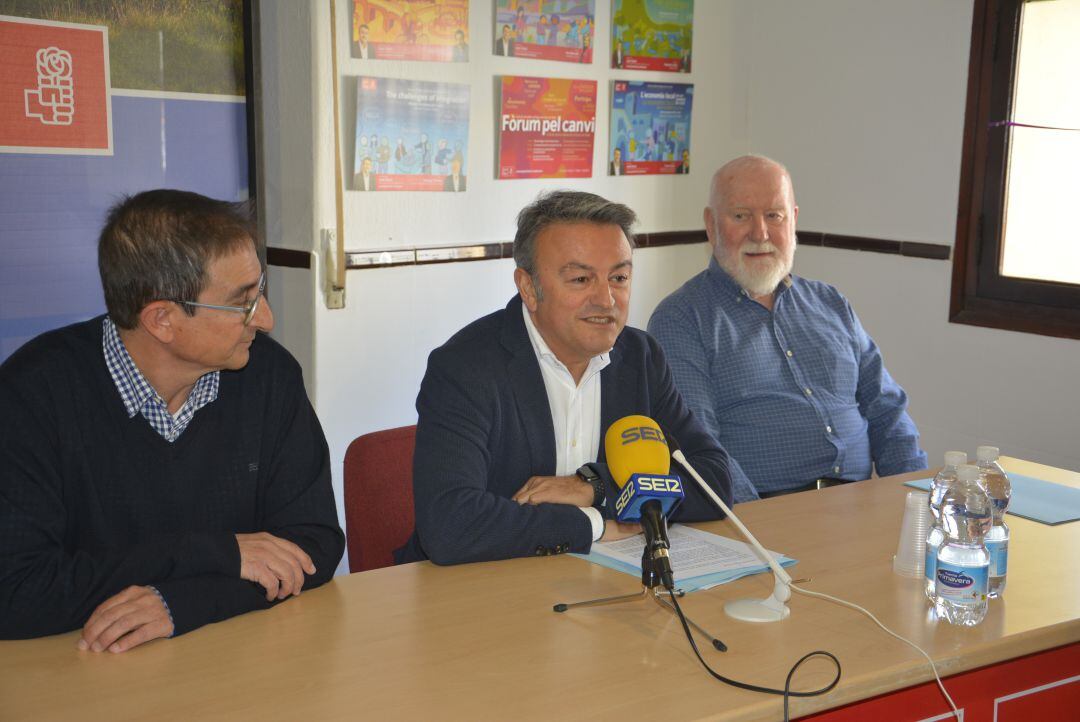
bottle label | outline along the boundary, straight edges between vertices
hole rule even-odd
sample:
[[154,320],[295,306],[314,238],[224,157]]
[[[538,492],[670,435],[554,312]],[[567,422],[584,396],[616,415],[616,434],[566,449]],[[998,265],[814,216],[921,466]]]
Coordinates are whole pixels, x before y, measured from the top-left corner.
[[986,601],[987,597],[989,574],[989,566],[972,567],[949,564],[938,559],[936,569],[936,596],[942,600],[947,600],[954,604],[978,604]]
[[1008,548],[1008,540],[997,541],[987,542],[986,547],[990,557],[990,572],[991,576],[1005,576],[1007,572]]
[[925,576],[927,580],[934,580],[935,578],[937,563],[937,548],[936,548],[928,543],[926,546],[925,561]]

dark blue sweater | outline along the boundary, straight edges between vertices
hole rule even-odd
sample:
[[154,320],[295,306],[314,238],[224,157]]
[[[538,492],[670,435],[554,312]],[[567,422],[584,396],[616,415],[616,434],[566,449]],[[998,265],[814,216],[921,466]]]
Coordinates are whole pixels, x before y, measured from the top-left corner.
[[235,615],[272,606],[260,585],[239,579],[240,557],[234,534],[265,531],[296,543],[310,555],[318,571],[305,579],[305,590],[329,581],[343,552],[344,538],[336,519],[326,440],[304,391],[301,369],[285,348],[259,333],[245,369],[221,372],[219,398],[198,411],[183,434],[170,445],[139,414],[130,419],[103,360],[101,317],[42,335],[22,347],[0,367],[0,638],[29,638],[80,628],[100,603],[130,585],[155,585],[171,608],[176,635]]

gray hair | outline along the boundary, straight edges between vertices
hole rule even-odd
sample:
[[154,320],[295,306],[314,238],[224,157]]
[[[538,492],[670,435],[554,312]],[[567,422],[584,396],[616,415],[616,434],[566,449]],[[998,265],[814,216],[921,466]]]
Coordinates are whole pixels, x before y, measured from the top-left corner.
[[[196,300],[206,285],[206,271],[210,261],[246,247],[255,247],[257,237],[248,204],[220,201],[186,191],[158,189],[123,198],[110,209],[98,243],[98,263],[107,310],[114,323],[121,328],[132,329],[138,325],[138,315],[146,305],[157,300],[183,301]],[[183,305],[185,312],[192,315],[196,309]]]
[[553,224],[587,222],[602,225],[619,225],[631,247],[635,247],[632,228],[638,219],[633,210],[623,204],[610,201],[598,195],[581,191],[557,190],[544,193],[519,213],[517,220],[517,230],[513,246],[513,254],[516,266],[524,270],[535,279],[536,239],[544,229]]

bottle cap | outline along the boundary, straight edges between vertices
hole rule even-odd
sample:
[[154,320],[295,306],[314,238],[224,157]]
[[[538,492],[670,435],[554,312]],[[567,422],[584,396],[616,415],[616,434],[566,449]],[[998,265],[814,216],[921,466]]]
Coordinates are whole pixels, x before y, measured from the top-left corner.
[[996,461],[999,456],[999,448],[994,446],[978,446],[976,453],[977,461]]
[[958,477],[960,480],[971,481],[978,481],[980,477],[980,471],[977,466],[969,464],[963,464],[958,467]]
[[945,464],[949,466],[959,466],[967,463],[968,460],[967,453],[962,451],[947,451],[945,454]]

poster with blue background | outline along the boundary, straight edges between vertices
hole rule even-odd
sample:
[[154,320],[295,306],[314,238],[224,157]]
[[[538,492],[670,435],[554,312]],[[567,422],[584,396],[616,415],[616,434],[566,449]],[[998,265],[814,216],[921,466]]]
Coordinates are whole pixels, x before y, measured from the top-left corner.
[[470,85],[463,84],[366,77],[358,80],[354,163],[352,191],[439,191],[459,192],[466,190],[469,120]]
[[693,84],[612,81],[612,88],[608,158],[610,175],[687,174],[690,168],[691,119],[693,100]]

